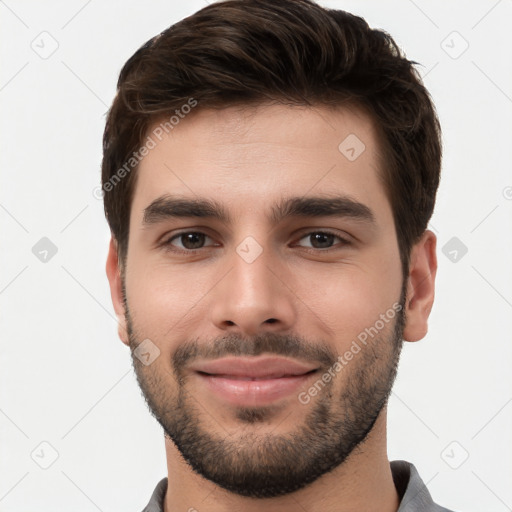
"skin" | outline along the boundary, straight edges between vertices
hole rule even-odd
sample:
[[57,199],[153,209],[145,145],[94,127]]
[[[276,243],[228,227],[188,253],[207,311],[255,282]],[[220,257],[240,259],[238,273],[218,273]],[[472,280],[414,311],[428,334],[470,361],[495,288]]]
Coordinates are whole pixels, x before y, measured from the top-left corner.
[[[160,357],[143,371],[149,376],[158,371],[171,397],[178,385],[172,371],[172,356],[185,340],[199,340],[203,345],[226,334],[250,338],[264,333],[299,334],[308,340],[320,340],[332,353],[345,354],[354,339],[399,300],[403,279],[391,207],[378,174],[380,166],[378,137],[370,118],[358,110],[343,108],[335,110],[268,105],[243,109],[232,107],[217,111],[199,110],[188,116],[141,161],[131,210],[129,244],[125,269],[120,268],[115,239],[111,241],[106,267],[113,303],[119,322],[119,335],[124,344],[130,345],[121,276],[123,272],[132,324],[139,340],[149,338],[160,349]],[[297,511],[299,503],[308,512],[396,511],[400,502],[393,482],[386,450],[386,409],[384,405],[369,434],[347,460],[300,490],[274,498],[256,499],[234,494],[195,473],[170,438],[165,437],[169,484],[165,500],[165,512],[194,509],[211,512],[238,510],[275,512]],[[305,405],[290,397],[262,422],[242,423],[233,406],[222,402],[191,378],[186,390],[199,405],[200,422],[213,434],[240,440],[241,433],[284,435],[303,425],[315,402]],[[435,234],[427,230],[412,249],[405,306],[406,319],[402,337],[406,342],[423,339],[434,298],[434,285],[437,266]],[[270,223],[266,214],[275,203],[287,196],[322,196],[342,193],[372,208],[376,226],[344,218],[286,218],[276,225]],[[143,227],[144,208],[165,193],[191,198],[209,198],[220,202],[233,218],[228,225],[217,220],[191,218],[169,219],[149,227]],[[193,256],[168,251],[160,244],[181,230],[206,232],[206,247]],[[314,248],[307,234],[324,230],[350,238],[349,246],[336,239],[330,252]],[[367,148],[355,161],[349,161],[337,148],[349,134],[356,134]],[[235,250],[248,235],[254,238],[264,250],[250,265]],[[331,385],[332,396],[340,396],[358,363],[357,356]],[[175,248],[183,250],[179,237],[173,241]],[[391,335],[391,324],[383,330],[382,336]]]

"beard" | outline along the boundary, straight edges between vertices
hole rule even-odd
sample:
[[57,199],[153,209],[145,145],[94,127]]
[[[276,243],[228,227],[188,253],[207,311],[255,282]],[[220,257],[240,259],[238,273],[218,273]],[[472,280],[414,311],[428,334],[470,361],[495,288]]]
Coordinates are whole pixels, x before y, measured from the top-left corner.
[[352,452],[367,438],[389,397],[396,376],[402,344],[402,335],[405,322],[405,286],[404,282],[399,310],[392,321],[365,345],[340,371],[344,378],[342,389],[336,389],[334,385],[341,377],[331,379],[306,406],[298,400],[296,407],[308,407],[304,421],[287,433],[258,432],[252,425],[271,424],[282,411],[282,404],[257,407],[234,407],[234,416],[240,427],[235,434],[228,434],[226,429],[218,428],[223,419],[213,422],[214,427],[207,427],[208,413],[187,387],[186,364],[198,357],[210,359],[226,356],[246,356],[268,354],[296,357],[321,363],[315,383],[336,363],[337,357],[325,342],[312,342],[296,336],[263,333],[250,339],[231,334],[206,343],[195,340],[183,342],[173,354],[170,366],[160,358],[147,367],[134,355],[134,350],[145,337],[138,335],[132,321],[125,295],[125,310],[134,370],[144,398],[152,414],[162,427],[166,436],[174,443],[184,459],[196,473],[225,489],[240,496],[256,498],[270,498],[288,494],[303,488],[325,474],[343,464]]

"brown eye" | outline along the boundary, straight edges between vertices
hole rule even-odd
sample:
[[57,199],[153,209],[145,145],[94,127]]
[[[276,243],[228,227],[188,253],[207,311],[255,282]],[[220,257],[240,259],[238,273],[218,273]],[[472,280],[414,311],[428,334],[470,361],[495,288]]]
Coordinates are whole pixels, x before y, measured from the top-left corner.
[[299,240],[308,240],[311,244],[308,246],[303,246],[319,250],[332,248],[337,240],[341,241],[341,245],[346,245],[350,242],[336,234],[325,231],[315,231],[304,236]]
[[326,248],[331,247],[334,241],[335,236],[331,234],[319,232],[309,235],[311,243],[314,248]]
[[183,232],[173,236],[166,242],[163,244],[170,247],[173,251],[175,247],[177,251],[181,250],[185,252],[190,251],[198,250],[204,248],[206,239],[211,239],[205,234],[201,232]]

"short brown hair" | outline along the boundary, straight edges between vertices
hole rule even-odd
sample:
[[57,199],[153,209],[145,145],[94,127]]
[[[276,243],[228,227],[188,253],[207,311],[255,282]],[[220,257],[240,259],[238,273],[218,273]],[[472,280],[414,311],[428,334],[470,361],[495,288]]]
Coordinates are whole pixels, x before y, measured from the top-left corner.
[[434,208],[441,168],[441,139],[439,122],[431,99],[412,61],[407,60],[391,37],[383,31],[370,28],[363,19],[343,11],[324,8],[309,0],[228,0],[214,3],[173,25],[146,43],[126,62],[119,76],[116,95],[107,118],[103,141],[102,183],[105,213],[118,247],[120,260],[125,262],[128,245],[130,209],[136,182],[137,152],[144,142],[149,126],[193,101],[201,108],[223,108],[236,104],[260,104],[268,102],[307,106],[338,106],[350,103],[358,105],[369,113],[380,135],[383,184],[392,209],[404,276],[408,275],[410,249],[426,229]]

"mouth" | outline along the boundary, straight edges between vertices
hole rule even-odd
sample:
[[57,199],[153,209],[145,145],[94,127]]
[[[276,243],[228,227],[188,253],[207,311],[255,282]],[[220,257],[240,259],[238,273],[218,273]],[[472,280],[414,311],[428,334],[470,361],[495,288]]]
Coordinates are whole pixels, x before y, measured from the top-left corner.
[[298,377],[312,373],[317,371],[316,370],[312,370],[303,374],[278,374],[259,377],[254,377],[242,375],[218,374],[211,374],[204,372],[197,372],[201,375],[235,380],[246,381],[260,381],[277,379],[284,378],[289,378]]
[[231,357],[200,363],[192,368],[206,390],[217,399],[232,405],[245,406],[261,406],[270,404],[288,397],[308,381],[318,371],[318,367],[304,362],[282,358],[262,356],[264,357]]

